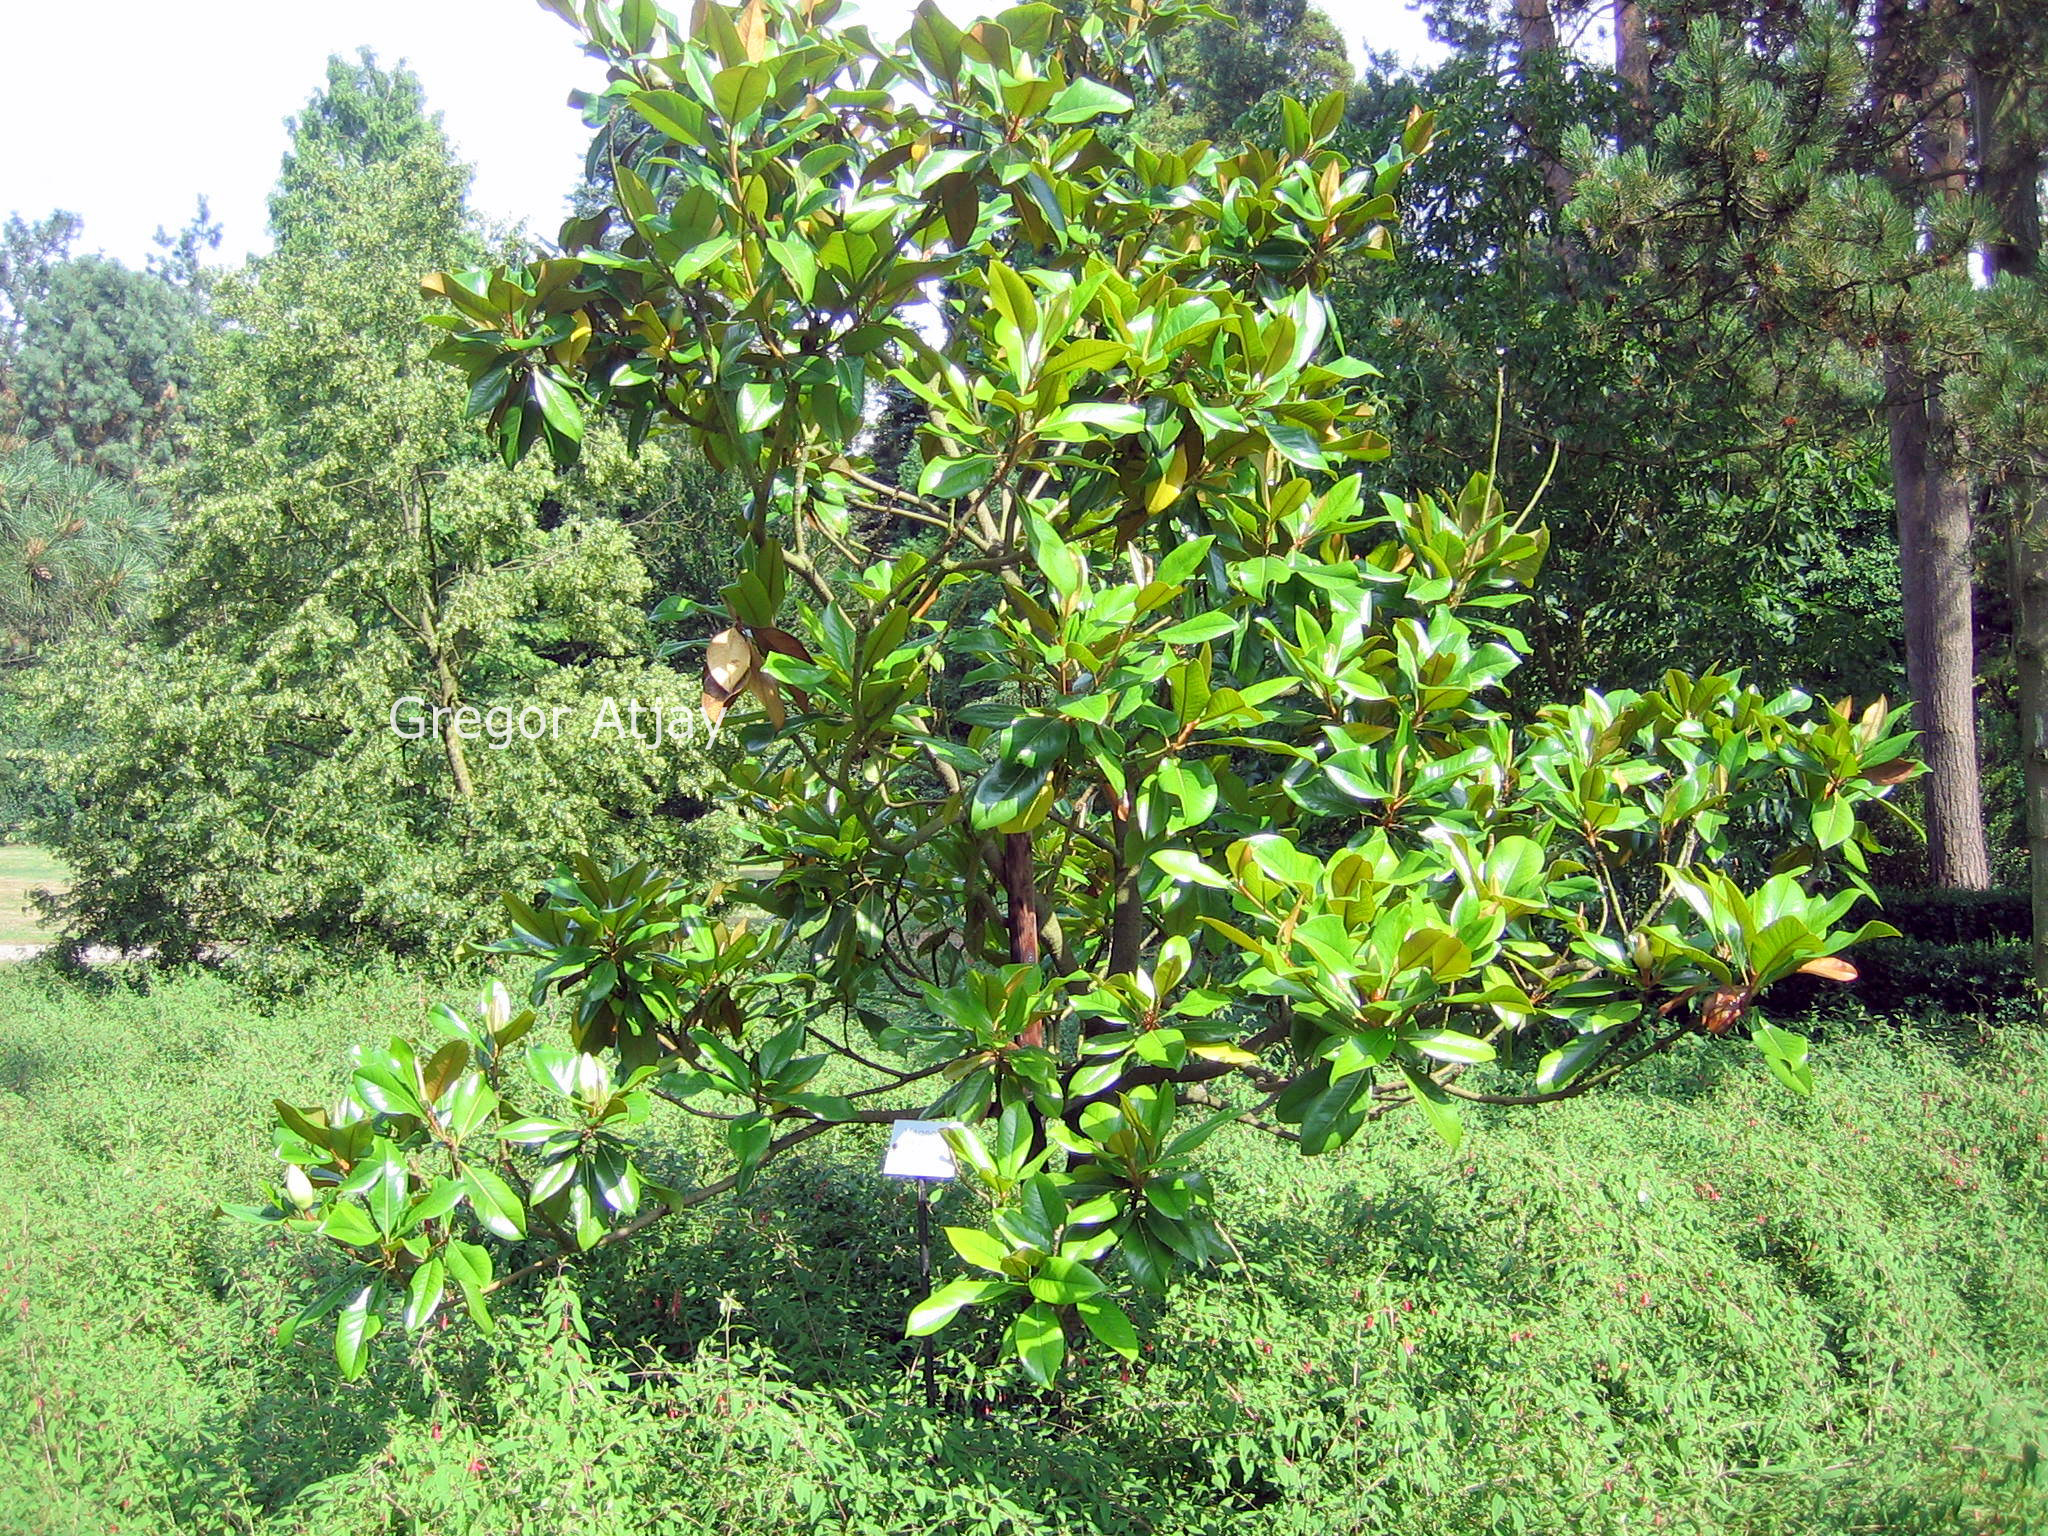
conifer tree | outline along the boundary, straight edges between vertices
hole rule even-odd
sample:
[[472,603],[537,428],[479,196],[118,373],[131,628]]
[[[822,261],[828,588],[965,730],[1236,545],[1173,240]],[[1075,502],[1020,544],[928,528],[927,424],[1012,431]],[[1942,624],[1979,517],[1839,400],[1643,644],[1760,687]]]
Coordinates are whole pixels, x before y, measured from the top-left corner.
[[158,234],[164,253],[139,272],[103,255],[72,253],[83,227],[74,216],[60,212],[33,226],[15,215],[0,234],[0,428],[25,438],[46,440],[64,455],[105,474],[132,480],[174,458],[204,312],[204,277],[197,260],[219,237],[203,203],[192,225],[176,237]]
[[[1687,492],[1682,477],[1756,466],[1753,485],[1771,484],[1790,451],[1832,439],[1849,445],[1873,416],[1883,424],[1896,509],[1907,680],[1926,736],[1930,771],[1923,790],[1932,880],[1977,887],[1989,881],[1976,747],[1969,489],[1945,403],[1944,380],[1968,334],[1959,324],[1972,228],[1966,141],[1960,130],[1960,35],[1936,4],[1889,3],[1873,9],[1669,2],[1616,14],[1613,68],[1577,61],[1557,40],[1585,11],[1520,0],[1512,6],[1442,6],[1437,20],[1468,56],[1491,48],[1504,99],[1495,116],[1524,139],[1550,206],[1529,202],[1524,226],[1498,221],[1471,261],[1482,293],[1533,270],[1542,292],[1518,294],[1497,331],[1511,367],[1532,354],[1556,387],[1549,426],[1564,446],[1650,461],[1634,484],[1596,507],[1623,549]],[[1674,593],[1712,589],[1716,573],[1681,562],[1659,586]],[[1576,89],[1583,103],[1578,126],[1561,134],[1553,107]],[[1764,519],[1752,529],[1763,561],[1783,532]],[[1469,316],[1472,306],[1452,300],[1439,312]],[[1578,485],[1566,479],[1559,500],[1570,507]],[[1443,323],[1426,311],[1416,318],[1424,332]]]

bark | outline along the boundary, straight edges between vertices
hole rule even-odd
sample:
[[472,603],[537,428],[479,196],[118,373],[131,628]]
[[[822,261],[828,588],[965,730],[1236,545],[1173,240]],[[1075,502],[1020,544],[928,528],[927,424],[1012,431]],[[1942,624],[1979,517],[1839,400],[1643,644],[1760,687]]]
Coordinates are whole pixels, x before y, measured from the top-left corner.
[[2018,686],[2032,929],[2032,974],[2036,987],[2048,989],[2048,491],[2031,479],[2015,485],[2009,544],[2014,615],[2014,652]]
[[1037,963],[1040,958],[1039,925],[1032,839],[1029,833],[1009,833],[1004,835],[1001,851],[1003,883],[1007,900],[1011,963]]
[[[1929,773],[1921,780],[1931,885],[1943,888],[1984,889],[1990,884],[1977,752],[1970,490],[1956,469],[1940,401],[1941,380],[1915,364],[1909,337],[1899,337],[1885,348],[1886,415],[1900,549],[1908,681]],[[1902,128],[1889,169],[1895,187],[1916,202],[1927,195],[1923,174],[1941,195],[1956,189],[1965,147],[1950,58],[1930,50],[1952,46],[1955,36],[1930,24],[1937,6],[1917,13],[1908,0],[1884,0],[1873,45],[1875,72],[1888,94],[1887,107]]]
[[[1028,833],[1004,833],[1000,850],[1002,882],[1006,893],[1011,962],[1015,964],[1037,964],[1040,959],[1040,925],[1032,835]],[[1017,1039],[1024,1046],[1044,1045],[1044,1022],[1034,1020]]]
[[1143,931],[1142,901],[1139,880],[1144,858],[1133,816],[1113,818],[1114,837],[1119,850],[1114,878],[1109,956],[1107,975],[1130,974],[1137,969],[1142,947]]
[[389,610],[413,631],[435,676],[437,704],[442,711],[441,739],[457,798],[466,804],[473,799],[473,786],[463,738],[457,728],[454,712],[461,704],[460,682],[448,648],[444,643],[436,573],[438,564],[427,478],[417,471],[401,498],[401,514],[406,535],[417,554],[420,610],[416,615],[401,614],[388,596],[385,600]]
[[1537,54],[1556,50],[1558,42],[1555,24],[1548,0],[1515,0],[1514,9],[1518,50],[1524,66]]
[[473,790],[464,741],[457,729],[454,711],[460,705],[460,694],[457,680],[445,657],[437,652],[433,658],[437,679],[437,702],[447,713],[443,715],[442,741],[458,798],[466,802],[473,798]]
[[1887,417],[1900,549],[1908,681],[1928,773],[1922,780],[1930,883],[1941,888],[1985,889],[1990,883],[1977,755],[1970,498],[1967,485],[1934,445],[1944,432],[1936,382],[1919,373],[1899,351],[1887,358]]
[[1613,0],[1612,21],[1616,52],[1616,71],[1623,83],[1632,110],[1622,125],[1622,147],[1634,147],[1647,142],[1651,122],[1650,109],[1651,69],[1646,21],[1640,0]]
[[[1557,68],[1558,35],[1549,0],[1514,0],[1517,68],[1525,83],[1543,71]],[[1556,158],[1554,145],[1537,143],[1526,122],[1521,126],[1538,158],[1553,209],[1561,210],[1570,199],[1574,180],[1569,170]]]

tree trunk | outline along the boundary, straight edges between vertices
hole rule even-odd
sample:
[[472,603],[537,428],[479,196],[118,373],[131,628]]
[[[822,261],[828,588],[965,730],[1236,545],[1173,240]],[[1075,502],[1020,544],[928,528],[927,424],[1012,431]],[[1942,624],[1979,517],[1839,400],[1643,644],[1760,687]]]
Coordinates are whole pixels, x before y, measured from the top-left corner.
[[1004,833],[1001,851],[1003,881],[1006,899],[1011,963],[1037,963],[1040,958],[1039,927],[1032,838],[1029,833]]
[[[1526,83],[1542,71],[1557,69],[1558,36],[1549,0],[1514,0],[1517,69]],[[1553,210],[1561,210],[1570,199],[1574,183],[1571,173],[1556,157],[1554,144],[1538,143],[1527,122],[1520,125],[1538,159]]]
[[1615,43],[1616,72],[1624,84],[1631,110],[1623,119],[1621,139],[1624,148],[1636,147],[1647,141],[1651,119],[1650,108],[1651,69],[1646,21],[1640,0],[1613,0],[1612,21]]
[[463,739],[456,725],[455,710],[460,706],[460,695],[457,680],[445,657],[436,653],[434,660],[437,677],[437,703],[447,712],[443,716],[442,740],[457,796],[466,803],[473,798],[473,788]]
[[2037,481],[2024,480],[2010,487],[2013,496],[2009,541],[2014,622],[2014,654],[2018,685],[2032,930],[2032,973],[2035,986],[2048,990],[2048,494]]
[[1943,425],[1934,385],[1897,352],[1887,357],[1887,415],[1900,551],[1908,681],[1929,773],[1922,779],[1930,883],[1941,888],[1984,889],[1990,884],[1977,757],[1970,500],[1965,482],[1932,446]]
[[[1984,889],[1990,884],[1976,739],[1970,489],[1954,467],[1940,399],[1941,379],[1923,371],[1911,355],[1911,338],[1899,338],[1885,349],[1886,412],[1900,551],[1908,681],[1929,772],[1922,780],[1930,883],[1939,888]],[[1913,205],[1963,190],[1965,137],[1959,130],[1961,103],[1948,92],[1956,77],[1949,49],[1958,41],[1953,28],[1931,25],[1950,0],[1932,0],[1922,13],[1907,0],[1883,0],[1873,41],[1875,72],[1897,132],[1888,170],[1896,190]]]
[[[1040,959],[1040,929],[1033,843],[1030,833],[1004,833],[1000,852],[1002,880],[1006,895],[1010,961],[1014,964],[1037,964]],[[1044,1021],[1034,1019],[1018,1037],[1018,1044],[1037,1047],[1044,1044]]]
[[1555,24],[1548,0],[1515,0],[1514,9],[1518,51],[1524,67],[1537,54],[1556,50],[1558,42]]

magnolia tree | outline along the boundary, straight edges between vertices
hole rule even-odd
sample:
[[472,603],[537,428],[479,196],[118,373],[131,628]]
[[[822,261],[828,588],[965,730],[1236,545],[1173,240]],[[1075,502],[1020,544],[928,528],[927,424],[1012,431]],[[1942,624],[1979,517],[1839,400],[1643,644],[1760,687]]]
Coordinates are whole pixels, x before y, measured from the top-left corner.
[[[1375,488],[1374,370],[1332,335],[1323,286],[1391,253],[1397,183],[1432,131],[1423,115],[1372,165],[1333,151],[1345,98],[1281,107],[1281,144],[1157,154],[1121,130],[1163,32],[1212,13],[1174,1],[1092,11],[1027,4],[962,31],[927,3],[899,43],[830,25],[833,3],[700,4],[685,27],[647,0],[550,0],[611,67],[597,161],[614,205],[564,228],[560,254],[517,268],[430,277],[452,359],[509,460],[538,445],[567,463],[595,414],[688,434],[751,489],[733,536],[745,555],[723,616],[699,624],[706,714],[741,739],[730,779],[759,847],[742,900],[768,917],[724,922],[652,869],[576,862],[531,900],[510,897],[504,953],[539,962],[527,1008],[495,988],[478,1018],[438,1013],[439,1041],[363,1048],[335,1104],[278,1108],[282,1180],[250,1215],[335,1244],[347,1274],[304,1318],[337,1312],[336,1353],[350,1375],[390,1313],[417,1329],[456,1291],[480,1324],[496,1289],[745,1185],[767,1161],[843,1127],[941,1118],[984,1219],[947,1232],[965,1268],[910,1312],[913,1335],[975,1307],[1005,1320],[1004,1347],[1041,1383],[1085,1334],[1127,1357],[1140,1345],[1125,1299],[1227,1252],[1201,1154],[1219,1132],[1277,1136],[1324,1155],[1409,1103],[1454,1147],[1463,1103],[1538,1104],[1580,1094],[1696,1034],[1751,1048],[1792,1091],[1811,1090],[1806,1041],[1758,1015],[1758,994],[1794,970],[1841,978],[1867,835],[1857,818],[1912,770],[1895,713],[1760,695],[1733,676],[1669,674],[1660,688],[1526,708],[1507,694],[1523,643],[1510,622],[1547,542],[1482,474],[1451,495],[1405,499]],[[869,450],[870,404],[890,380],[922,405],[917,457],[884,471]],[[728,1164],[682,1172],[647,1155],[649,1125],[669,1113],[716,1123]],[[567,1031],[534,1028],[557,1000]]]

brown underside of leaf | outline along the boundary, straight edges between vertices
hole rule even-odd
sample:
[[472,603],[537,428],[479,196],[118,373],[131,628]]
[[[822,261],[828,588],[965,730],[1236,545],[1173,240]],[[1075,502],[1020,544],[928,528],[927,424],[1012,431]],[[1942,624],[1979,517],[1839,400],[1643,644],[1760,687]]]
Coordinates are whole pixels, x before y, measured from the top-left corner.
[[1707,1032],[1716,1035],[1723,1034],[1743,1017],[1751,1000],[1750,991],[1742,988],[1723,988],[1710,995],[1702,1011],[1702,1020]]

